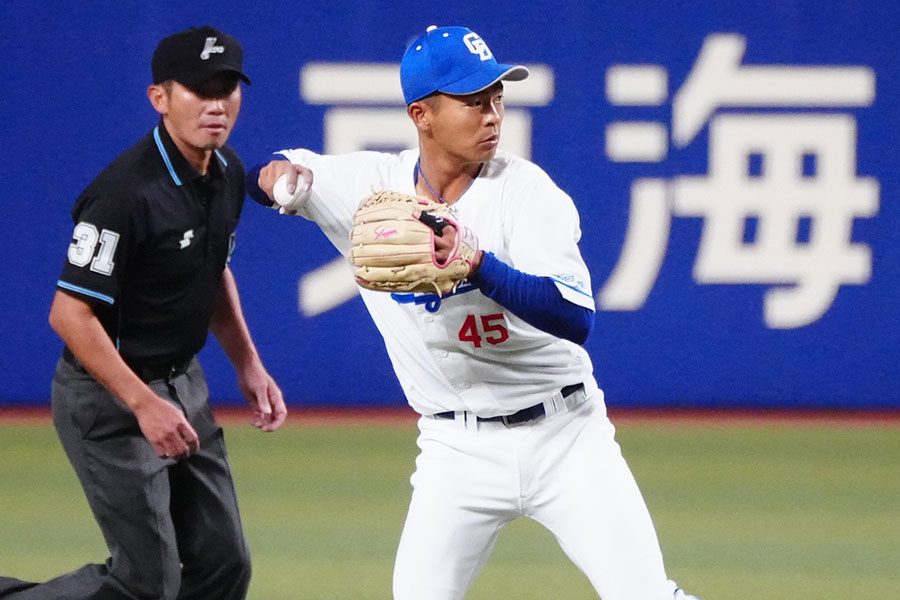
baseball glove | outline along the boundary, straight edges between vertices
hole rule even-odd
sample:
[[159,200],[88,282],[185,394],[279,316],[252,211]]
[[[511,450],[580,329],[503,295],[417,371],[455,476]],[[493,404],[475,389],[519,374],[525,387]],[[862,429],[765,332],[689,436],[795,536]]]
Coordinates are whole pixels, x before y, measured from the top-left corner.
[[[354,216],[354,226],[350,234],[351,248],[350,261],[356,268],[355,277],[358,284],[365,288],[378,291],[435,293],[442,295],[453,291],[469,275],[478,249],[477,238],[469,229],[460,225],[452,218],[448,205],[397,192],[381,191],[363,199]],[[443,237],[443,230],[448,224],[456,229],[456,235],[449,256],[443,263],[439,263],[435,251],[435,237]]]

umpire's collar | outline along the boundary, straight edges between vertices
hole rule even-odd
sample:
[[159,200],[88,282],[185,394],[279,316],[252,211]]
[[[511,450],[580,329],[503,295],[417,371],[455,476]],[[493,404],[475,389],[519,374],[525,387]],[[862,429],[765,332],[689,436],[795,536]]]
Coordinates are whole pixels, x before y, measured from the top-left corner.
[[[204,177],[190,164],[177,147],[168,132],[161,118],[158,124],[153,131],[153,136],[158,150],[174,183],[178,186],[182,186],[185,181],[190,181]],[[228,162],[219,150],[215,150],[214,154],[218,160],[210,160],[208,175],[215,177],[224,177],[224,170]]]

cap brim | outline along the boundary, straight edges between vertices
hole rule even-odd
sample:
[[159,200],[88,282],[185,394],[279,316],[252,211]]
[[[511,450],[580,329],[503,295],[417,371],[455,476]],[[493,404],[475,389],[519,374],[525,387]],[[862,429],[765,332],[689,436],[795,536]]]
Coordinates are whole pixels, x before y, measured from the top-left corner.
[[236,69],[228,68],[223,68],[219,70],[208,71],[201,73],[194,73],[173,77],[174,80],[188,87],[197,86],[206,80],[224,73],[232,73],[238,76],[240,80],[244,81],[246,84],[251,85],[251,80],[242,72]]
[[467,95],[479,92],[502,80],[517,81],[523,80],[529,76],[529,71],[526,66],[502,64],[498,63],[494,69],[488,70],[481,69],[446,86],[442,87],[437,91],[452,95]]

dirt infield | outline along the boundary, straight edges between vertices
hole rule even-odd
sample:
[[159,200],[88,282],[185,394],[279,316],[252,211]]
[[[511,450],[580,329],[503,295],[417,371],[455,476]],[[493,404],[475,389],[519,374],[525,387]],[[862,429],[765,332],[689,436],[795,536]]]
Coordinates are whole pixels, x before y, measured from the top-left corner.
[[[767,427],[900,427],[900,410],[871,411],[851,410],[776,410],[769,409],[749,410],[669,409],[629,409],[609,408],[609,415],[614,424],[625,426],[632,425],[670,427],[730,427],[734,426]],[[367,408],[313,408],[289,407],[288,425],[301,427],[338,426],[414,426],[418,417],[410,408],[371,409]],[[49,425],[51,420],[49,407],[0,407],[0,423]],[[239,407],[215,407],[215,414],[222,424],[232,426],[249,423],[249,412]]]

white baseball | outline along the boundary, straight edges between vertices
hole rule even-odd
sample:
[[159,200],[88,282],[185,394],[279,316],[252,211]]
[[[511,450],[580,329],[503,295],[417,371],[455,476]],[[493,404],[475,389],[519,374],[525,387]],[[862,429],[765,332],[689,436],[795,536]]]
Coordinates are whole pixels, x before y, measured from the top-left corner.
[[275,202],[282,207],[297,208],[296,203],[302,203],[301,198],[309,191],[309,183],[305,177],[298,175],[295,190],[293,194],[289,193],[287,188],[288,178],[287,174],[282,174],[276,181],[273,188],[273,194]]

